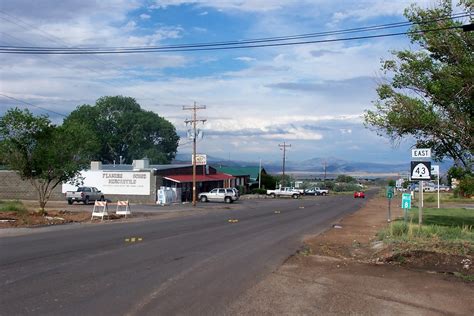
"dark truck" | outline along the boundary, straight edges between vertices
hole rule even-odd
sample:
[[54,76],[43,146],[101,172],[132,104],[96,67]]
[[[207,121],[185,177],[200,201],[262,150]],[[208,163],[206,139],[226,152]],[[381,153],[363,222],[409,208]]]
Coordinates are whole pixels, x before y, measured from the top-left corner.
[[85,204],[89,204],[90,201],[97,201],[95,200],[105,201],[105,199],[104,195],[101,191],[94,187],[77,187],[79,188],[75,191],[67,191],[65,194],[67,201],[69,205],[73,204],[75,202],[81,202]]

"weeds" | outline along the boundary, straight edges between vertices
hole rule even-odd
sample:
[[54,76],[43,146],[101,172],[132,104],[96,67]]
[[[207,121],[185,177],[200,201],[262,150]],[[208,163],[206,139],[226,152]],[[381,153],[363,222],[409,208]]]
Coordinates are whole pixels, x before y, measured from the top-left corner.
[[312,249],[307,245],[305,245],[297,252],[301,255],[306,256],[310,256],[312,253]]
[[19,201],[0,201],[0,212],[16,212],[22,214],[22,213],[26,213],[27,211],[26,207]]

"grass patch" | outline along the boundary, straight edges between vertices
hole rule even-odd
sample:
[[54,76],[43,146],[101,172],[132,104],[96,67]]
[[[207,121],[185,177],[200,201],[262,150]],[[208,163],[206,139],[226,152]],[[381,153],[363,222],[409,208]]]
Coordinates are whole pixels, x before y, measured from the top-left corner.
[[0,212],[11,212],[26,213],[27,211],[26,207],[24,206],[22,202],[18,201],[1,201],[0,199]]
[[[423,208],[423,224],[425,225],[454,226],[461,227],[465,226],[469,226],[474,227],[474,210],[467,209],[463,208]],[[408,212],[410,217],[411,215],[413,223],[418,224],[418,209],[412,209]]]
[[474,252],[474,211],[461,208],[426,208],[423,212],[423,225],[418,226],[418,210],[411,210],[409,214],[410,221],[397,220],[393,222],[386,228],[380,231],[377,235],[378,239],[392,245],[396,251],[404,251],[419,250],[432,251],[449,254],[464,255],[472,255]]

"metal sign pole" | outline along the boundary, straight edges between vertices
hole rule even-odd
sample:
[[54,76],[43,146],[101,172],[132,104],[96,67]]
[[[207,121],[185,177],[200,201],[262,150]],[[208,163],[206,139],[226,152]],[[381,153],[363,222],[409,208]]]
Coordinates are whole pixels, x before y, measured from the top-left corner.
[[388,221],[390,224],[391,220],[391,198],[389,199],[388,212]]
[[437,181],[437,189],[438,205],[438,210],[440,207],[440,190],[439,186],[440,186],[439,174],[438,172]]
[[423,189],[423,181],[420,181],[419,184],[420,193],[419,196],[419,226],[423,225],[422,224],[422,220],[423,202],[423,193],[422,195]]

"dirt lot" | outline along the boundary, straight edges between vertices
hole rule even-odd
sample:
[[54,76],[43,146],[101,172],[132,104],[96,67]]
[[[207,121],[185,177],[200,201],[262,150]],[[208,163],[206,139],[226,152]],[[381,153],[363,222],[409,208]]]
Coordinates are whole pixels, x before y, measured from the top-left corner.
[[[453,276],[452,273],[464,268],[461,262],[466,257],[461,257],[415,252],[401,263],[394,258],[393,253],[381,243],[374,242],[374,234],[386,225],[387,199],[378,197],[371,200],[364,208],[352,215],[345,218],[334,228],[321,235],[308,237],[299,253],[289,258],[280,268],[243,295],[231,307],[230,314],[241,315],[338,315],[342,314],[363,315],[474,315],[474,284]],[[465,273],[473,275],[472,266]],[[401,210],[397,209],[394,215],[401,216]]]
[[[0,228],[39,227],[75,223],[91,222],[91,212],[94,205],[74,205],[75,207],[66,206],[64,201],[50,201],[46,208],[46,213],[44,216],[38,213],[38,205],[36,201],[30,201],[24,200],[22,203],[28,211],[22,212],[0,212]],[[109,210],[109,215],[106,219],[108,222],[113,221],[121,221],[125,219],[124,216],[113,215],[115,208]],[[141,218],[146,217],[155,216],[158,214],[146,213],[138,213],[134,212],[132,218]],[[93,219],[96,223],[101,221],[97,217]],[[66,210],[67,207],[75,209],[73,210]]]

